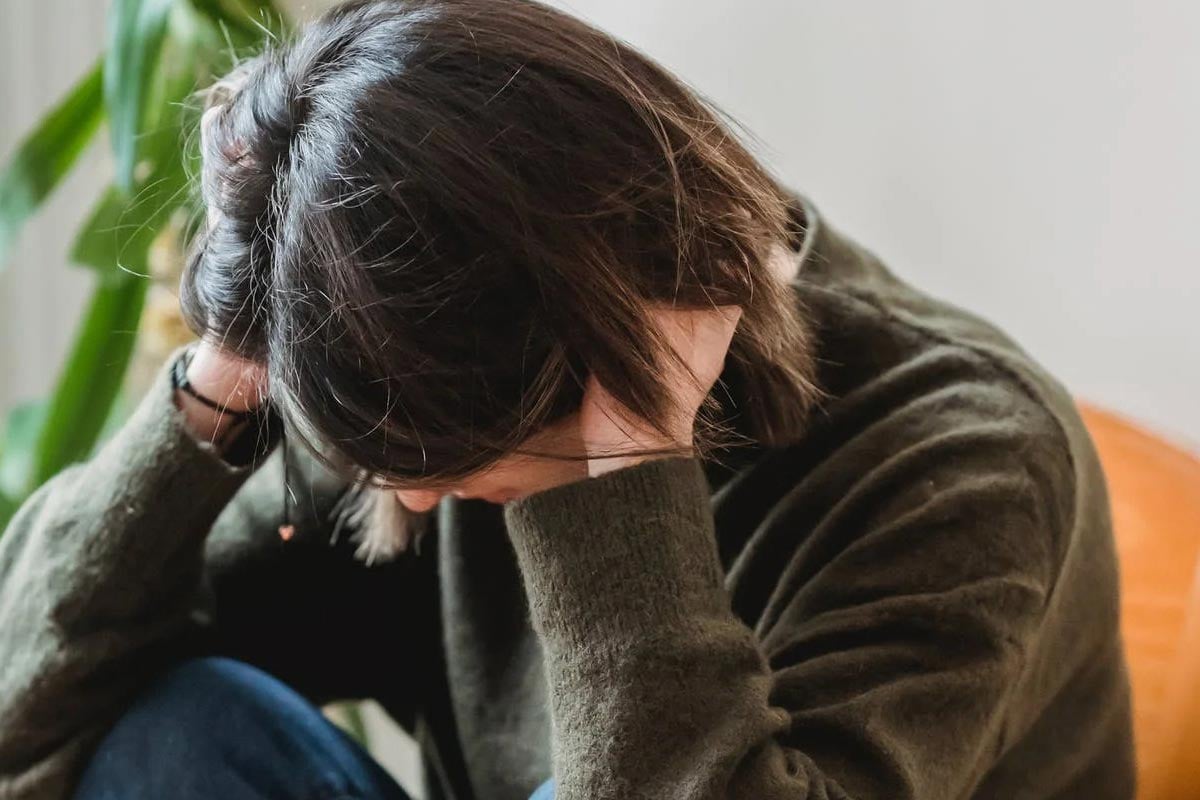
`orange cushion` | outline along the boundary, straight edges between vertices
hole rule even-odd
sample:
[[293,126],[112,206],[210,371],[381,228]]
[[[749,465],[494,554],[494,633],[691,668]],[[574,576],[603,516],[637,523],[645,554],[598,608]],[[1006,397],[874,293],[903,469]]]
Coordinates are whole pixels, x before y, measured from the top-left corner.
[[1140,800],[1165,800],[1200,796],[1200,459],[1112,413],[1081,404],[1084,419],[1097,446],[1108,483],[1121,570],[1123,630],[1133,689]]

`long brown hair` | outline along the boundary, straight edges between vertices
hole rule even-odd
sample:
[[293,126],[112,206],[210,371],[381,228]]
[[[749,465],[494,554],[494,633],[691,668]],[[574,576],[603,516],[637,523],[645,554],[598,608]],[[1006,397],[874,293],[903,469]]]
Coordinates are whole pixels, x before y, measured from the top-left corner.
[[[443,482],[480,469],[577,406],[589,372],[632,411],[654,422],[664,418],[669,396],[661,383],[663,359],[671,357],[648,322],[647,308],[656,302],[691,308],[738,304],[744,311],[729,357],[747,388],[743,413],[756,440],[773,445],[797,436],[813,395],[808,338],[794,298],[766,267],[773,250],[802,236],[787,208],[792,198],[734,135],[729,119],[657,63],[610,35],[553,8],[528,0],[378,0],[343,4],[304,29],[296,38],[248,61],[211,93],[214,116],[204,138],[202,187],[212,222],[197,236],[182,288],[183,308],[194,330],[268,366],[272,399],[322,458],[398,483]],[[719,421],[703,420],[696,433],[703,449],[721,429]]]

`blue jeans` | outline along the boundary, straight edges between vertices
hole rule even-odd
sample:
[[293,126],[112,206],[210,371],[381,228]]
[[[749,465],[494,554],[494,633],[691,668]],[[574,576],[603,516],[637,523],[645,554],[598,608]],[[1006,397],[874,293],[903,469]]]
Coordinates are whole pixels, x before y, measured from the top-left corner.
[[[246,664],[225,658],[205,658],[184,662],[155,683],[125,713],[98,746],[76,789],[75,800],[274,800],[409,800],[408,796],[364,749],[325,718],[318,709],[275,678]],[[554,791],[548,781],[529,800],[551,800]]]

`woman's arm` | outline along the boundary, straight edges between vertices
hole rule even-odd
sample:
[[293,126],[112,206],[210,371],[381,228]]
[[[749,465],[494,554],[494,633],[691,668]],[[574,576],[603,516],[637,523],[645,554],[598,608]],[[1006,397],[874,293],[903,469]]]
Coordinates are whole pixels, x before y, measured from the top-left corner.
[[[523,574],[534,626],[543,644],[553,719],[553,756],[557,800],[944,800],[969,796],[1001,747],[1009,693],[1021,674],[1025,652],[1037,636],[1052,579],[1053,543],[1064,535],[1046,516],[1040,492],[1018,461],[1030,448],[1030,438],[1014,429],[1007,441],[989,443],[981,426],[972,471],[956,472],[963,459],[955,441],[913,453],[913,463],[869,470],[834,516],[811,529],[813,510],[789,498],[740,510],[760,522],[730,571],[768,606],[752,628],[734,612],[718,552],[706,476],[693,458],[653,461],[532,496],[506,506],[507,522]],[[782,478],[759,474],[769,487]]]
[[[961,388],[953,413],[907,402],[854,438],[853,447],[824,455],[820,473],[844,491],[812,495],[810,466],[789,466],[786,451],[767,456],[725,514],[751,538],[732,546],[728,575],[719,554],[710,489],[699,461],[689,457],[648,459],[638,451],[688,451],[695,412],[719,371],[736,315],[672,311],[663,314],[663,330],[695,378],[677,374],[670,381],[680,415],[659,427],[638,419],[591,380],[580,415],[580,440],[588,446],[590,480],[564,475],[563,484],[506,505],[506,520],[523,576],[533,624],[543,644],[552,710],[554,775],[558,800],[945,800],[969,796],[1003,747],[1010,693],[1038,636],[1057,565],[1057,548],[1071,536],[1070,523],[1058,510],[1072,507],[1076,483],[1068,445],[1053,417],[1013,386]],[[758,599],[746,619],[734,613],[728,581]],[[1048,698],[1026,696],[1021,703],[1031,708]]]
[[[20,508],[0,541],[0,798],[65,798],[96,741],[146,682],[171,661],[201,652],[217,651],[260,663],[281,652],[293,659],[268,665],[315,694],[357,693],[364,689],[359,680],[344,686],[315,653],[330,644],[327,631],[351,628],[333,617],[337,608],[380,591],[384,573],[366,581],[328,546],[332,484],[314,498],[309,485],[294,485],[300,534],[285,547],[277,533],[283,494],[278,453],[266,458],[278,435],[248,429],[240,439],[244,463],[233,466],[209,440],[223,441],[227,423],[190,398],[176,396],[165,366],[129,420],[88,462],[70,467],[38,490]],[[284,605],[297,615],[318,604],[326,589],[340,598],[326,615],[306,621],[273,619],[269,613]],[[199,390],[216,398],[220,383],[195,371],[190,377]],[[295,593],[291,598],[274,596],[273,589]],[[331,579],[320,582],[322,563]]]
[[202,568],[204,540],[217,516],[250,474],[255,465],[232,466],[215,446],[197,437],[192,430],[220,436],[225,426],[200,404],[178,403],[165,367],[129,420],[88,462],[69,467],[37,490],[18,510],[0,540],[0,768],[0,798],[64,797],[85,753],[134,693],[171,658],[181,634],[186,630]]

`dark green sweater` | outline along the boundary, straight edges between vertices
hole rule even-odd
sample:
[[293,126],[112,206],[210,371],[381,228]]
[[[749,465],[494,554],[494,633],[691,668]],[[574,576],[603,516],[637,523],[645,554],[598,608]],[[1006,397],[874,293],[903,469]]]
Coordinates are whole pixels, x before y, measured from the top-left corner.
[[[560,800],[749,800],[957,798],[1123,800],[1133,797],[1129,694],[1118,632],[1117,574],[1105,490],[1094,450],[1064,389],[993,326],[902,284],[867,252],[835,232],[807,205],[808,233],[793,286],[818,335],[823,401],[804,439],[783,450],[740,449],[704,464],[687,458],[652,462],[497,507],[471,501],[445,501],[419,551],[371,568],[356,561],[346,537],[331,546],[329,515],[344,486],[296,452],[301,517],[297,537],[284,544],[276,534],[282,499],[279,450],[257,471],[232,467],[185,433],[164,371],[125,427],[94,458],[58,476],[25,504],[0,542],[0,798],[65,798],[93,744],[141,687],[169,663],[192,653],[221,652],[261,665],[314,699],[374,696],[423,743],[432,798],[522,800],[553,772]],[[742,388],[731,374],[732,411]]]

